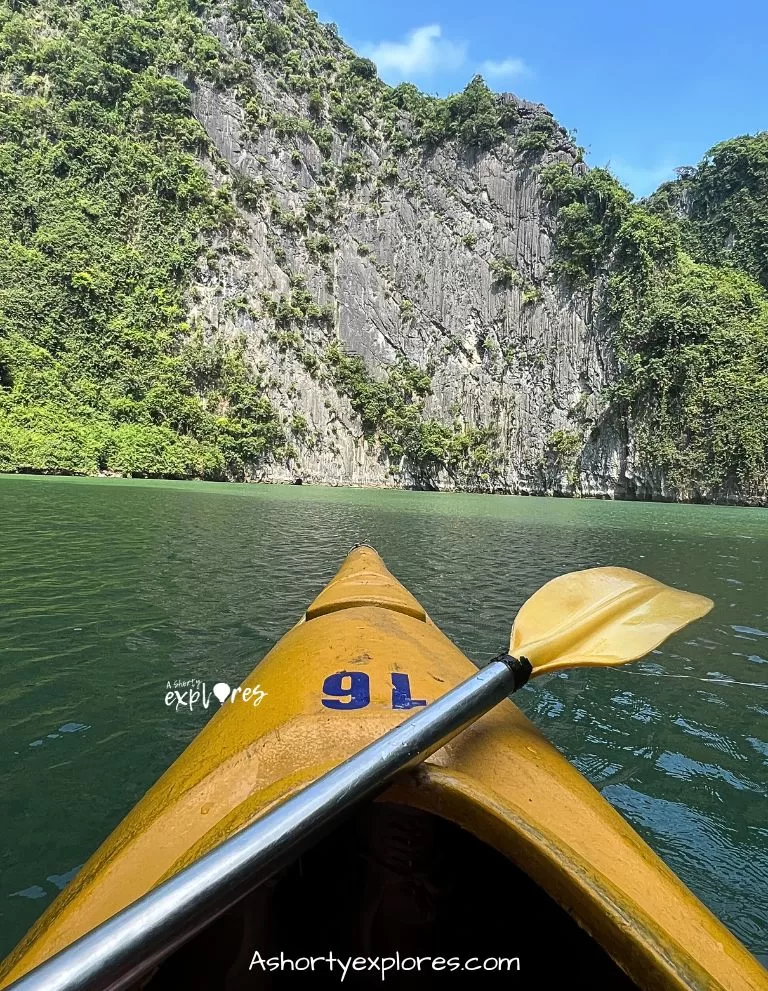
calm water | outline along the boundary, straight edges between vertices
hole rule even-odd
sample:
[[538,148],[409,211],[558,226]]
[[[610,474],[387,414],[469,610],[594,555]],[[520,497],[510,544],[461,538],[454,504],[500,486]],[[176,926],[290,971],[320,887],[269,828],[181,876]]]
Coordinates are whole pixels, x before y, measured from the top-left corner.
[[481,663],[505,645],[514,611],[540,584],[567,570],[607,564],[631,567],[714,598],[714,612],[640,664],[621,669],[561,674],[537,681],[517,697],[529,716],[627,818],[684,880],[766,964],[768,957],[768,511],[742,509],[331,489],[0,477],[0,957],[7,952],[85,859],[193,737],[207,715],[174,713],[163,704],[166,680],[193,677],[236,684],[291,625],[336,569],[354,542],[371,541],[437,621],[470,657]]

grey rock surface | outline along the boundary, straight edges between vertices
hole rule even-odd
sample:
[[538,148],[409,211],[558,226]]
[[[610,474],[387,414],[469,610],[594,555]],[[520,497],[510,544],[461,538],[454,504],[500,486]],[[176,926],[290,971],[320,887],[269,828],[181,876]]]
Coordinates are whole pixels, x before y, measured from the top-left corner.
[[[258,479],[352,485],[456,487],[446,471],[415,479],[403,462],[391,463],[375,437],[366,437],[355,411],[322,372],[324,351],[334,339],[348,355],[360,355],[373,375],[380,378],[399,356],[432,373],[433,392],[426,402],[425,415],[466,428],[494,426],[502,456],[501,471],[476,487],[511,493],[628,496],[638,490],[625,431],[601,414],[599,396],[615,367],[608,332],[592,319],[590,298],[567,291],[551,275],[555,217],[541,193],[541,167],[560,160],[578,171],[584,168],[566,133],[557,127],[548,152],[534,156],[516,151],[512,139],[488,151],[467,151],[450,142],[432,151],[414,149],[398,157],[396,175],[384,179],[381,166],[391,155],[375,138],[361,150],[364,163],[354,187],[340,193],[335,213],[296,228],[289,218],[302,218],[325,185],[324,156],[311,138],[295,134],[288,143],[271,125],[254,132],[233,91],[198,82],[191,85],[193,111],[221,157],[210,169],[218,182],[244,176],[265,189],[257,208],[242,209],[237,236],[244,249],[200,270],[191,314],[209,333],[245,337],[250,363],[261,373],[269,397],[289,424],[298,417],[303,428],[292,437],[296,455],[289,464],[266,464]],[[282,334],[265,301],[290,294],[290,273],[301,273],[311,296],[329,317],[324,321],[306,320],[289,335]],[[255,76],[264,105],[298,117],[307,117],[302,98],[280,89],[268,71],[254,61]],[[515,269],[514,284],[503,286],[493,279],[492,262],[508,258]],[[517,107],[521,128],[546,110],[505,94]],[[330,161],[340,167],[352,149],[338,130],[334,133]],[[235,31],[221,18],[211,27],[226,46],[236,49]],[[579,449],[564,459],[553,440],[565,433]],[[332,251],[320,255],[311,247],[319,233],[330,239]]]

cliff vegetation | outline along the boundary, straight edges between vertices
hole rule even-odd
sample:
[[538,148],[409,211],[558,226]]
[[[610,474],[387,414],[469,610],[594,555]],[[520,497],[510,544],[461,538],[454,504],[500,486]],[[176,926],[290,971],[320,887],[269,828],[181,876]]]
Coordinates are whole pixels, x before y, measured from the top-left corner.
[[499,491],[552,492],[765,502],[768,481],[768,133],[725,141],[640,203],[605,170],[585,168],[580,151],[545,108],[493,93],[479,76],[447,100],[429,97],[408,83],[392,88],[299,0],[142,0],[129,4],[116,0],[4,0],[0,5],[0,470],[222,479],[274,478]]

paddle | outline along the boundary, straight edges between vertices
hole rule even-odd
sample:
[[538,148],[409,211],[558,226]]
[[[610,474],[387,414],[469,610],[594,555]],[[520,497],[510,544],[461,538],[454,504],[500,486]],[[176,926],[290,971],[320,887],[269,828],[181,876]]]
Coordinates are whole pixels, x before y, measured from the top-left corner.
[[512,630],[508,657],[527,659],[531,667],[531,677],[570,667],[589,667],[621,665],[643,657],[684,626],[708,613],[713,605],[712,600],[700,595],[672,588],[639,572],[617,567],[602,567],[564,574],[544,585],[527,600],[518,612]]
[[501,654],[474,675],[293,796],[13,984],[15,991],[116,991],[131,986],[168,955],[298,855],[338,821],[352,806],[379,793],[400,770],[418,764],[525,682],[529,677],[566,667],[624,664],[645,654],[689,622],[707,613],[712,606],[710,599],[668,587],[641,574],[618,568],[600,568],[561,576],[541,588],[520,609],[512,631],[509,654]]

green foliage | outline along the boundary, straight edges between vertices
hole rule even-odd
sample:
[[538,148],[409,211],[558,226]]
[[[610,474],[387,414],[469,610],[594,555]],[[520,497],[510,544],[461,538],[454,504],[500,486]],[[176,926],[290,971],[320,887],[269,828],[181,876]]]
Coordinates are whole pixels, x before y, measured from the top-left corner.
[[536,155],[542,154],[549,149],[557,127],[554,120],[550,115],[538,114],[523,132],[517,136],[515,143],[517,150],[525,154]]
[[556,270],[577,286],[589,285],[607,262],[613,250],[615,237],[629,210],[632,195],[622,188],[607,170],[599,169],[573,171],[567,163],[557,163],[542,170],[541,178],[543,193],[557,206]]
[[332,324],[334,315],[332,304],[319,305],[304,285],[302,276],[298,276],[293,279],[292,287],[288,293],[274,299],[265,294],[262,297],[265,310],[274,320],[277,327],[286,330],[297,324],[304,325],[311,322],[321,325],[327,325]]
[[528,306],[541,301],[542,297],[541,289],[537,286],[533,285],[527,285],[523,291],[521,300],[522,306]]
[[347,191],[353,190],[357,185],[365,171],[367,164],[363,158],[359,153],[353,152],[344,161],[338,175],[338,184],[340,189]]
[[269,124],[278,138],[283,139],[297,136],[312,137],[315,133],[316,128],[314,122],[307,118],[284,114],[277,112],[272,112],[269,119]]
[[444,102],[444,133],[455,137],[464,145],[482,148],[488,148],[505,139],[518,118],[516,107],[512,104],[502,102],[485,84],[481,76],[475,76],[462,93],[448,97]]
[[768,298],[746,274],[696,263],[682,251],[670,267],[640,285],[629,268],[616,273],[610,285],[610,306],[616,315],[622,374],[609,396],[615,407],[627,409],[637,420],[638,442],[648,468],[661,469],[680,490],[717,494],[738,488],[747,493],[765,485],[768,468]]
[[746,271],[768,289],[768,130],[753,136],[743,136],[718,144],[709,151],[697,169],[678,169],[678,179],[664,185],[649,200],[649,210],[679,220],[685,248],[698,260],[717,265],[728,264]]
[[[283,436],[275,411],[247,369],[242,347],[201,341],[185,322],[185,299],[204,239],[229,228],[235,216],[227,189],[216,190],[194,156],[208,141],[189,111],[188,91],[167,72],[173,64],[216,80],[225,64],[219,47],[182,0],[171,0],[127,13],[117,4],[69,7],[52,1],[42,7],[0,17],[0,135],[0,431],[0,468],[174,476],[240,477],[254,462],[283,451]],[[237,195],[253,195],[240,184]]]
[[[326,264],[334,245],[326,231],[368,169],[370,147],[387,151],[374,182],[413,183],[399,155],[453,141],[463,149],[488,149],[511,137],[518,152],[535,156],[551,149],[557,125],[543,113],[521,126],[517,105],[492,93],[479,76],[447,100],[426,96],[411,85],[384,87],[372,62],[357,57],[298,0],[285,0],[277,19],[250,0],[227,0],[243,57],[230,54],[205,27],[196,0],[75,0],[6,4],[0,18],[0,469],[243,478],[264,459],[292,456],[285,432],[305,436],[301,416],[283,426],[259,378],[250,371],[242,342],[224,343],[189,324],[188,304],[196,269],[245,248],[233,235],[235,204],[252,212],[271,207],[273,226],[304,238],[309,253]],[[596,318],[611,329],[620,376],[606,395],[610,414],[630,420],[642,471],[663,475],[683,492],[764,491],[768,474],[768,298],[753,278],[768,286],[768,134],[718,144],[697,169],[683,170],[643,207],[606,172],[556,164],[542,170],[542,186],[555,211],[555,275],[591,298]],[[331,348],[324,361],[338,390],[348,396],[368,436],[378,438],[388,456],[428,483],[445,470],[464,486],[490,487],[498,467],[495,433],[445,424],[425,415],[431,377],[403,360],[379,382],[360,361]],[[208,165],[228,171],[189,110],[187,77],[234,89],[246,114],[247,134],[271,129],[273,143],[300,167],[306,141],[314,141],[324,156],[325,183],[296,214],[269,197],[269,176],[244,177],[233,170],[231,185],[214,186]],[[305,338],[334,322],[333,307],[315,300],[296,276],[288,293],[263,300],[279,347],[294,354],[312,376],[326,374]],[[285,114],[252,74],[254,60],[266,66],[307,116]],[[496,285],[521,288],[523,305],[539,298],[539,290],[522,282],[509,258],[491,263]],[[546,447],[551,459],[572,467],[581,435],[557,430]],[[544,357],[506,351],[503,360],[543,365]],[[269,240],[277,260],[286,262],[285,248],[272,231]],[[245,296],[227,304],[254,315]],[[411,320],[415,307],[403,297],[401,318]],[[330,162],[333,147],[345,149],[341,164]]]
[[399,167],[397,159],[393,158],[388,158],[381,162],[378,172],[378,176],[382,183],[393,183],[397,181],[399,177]]
[[565,474],[567,483],[572,486],[577,485],[579,476],[578,465],[578,458],[583,446],[583,437],[574,431],[560,429],[552,432],[545,445],[545,456],[542,460],[541,464],[546,476],[552,473],[552,482],[559,481],[560,476]]
[[334,243],[326,233],[308,235],[305,241],[309,253],[314,257],[320,257],[332,254],[335,249]]
[[438,145],[448,140],[455,139],[463,146],[487,149],[505,139],[518,120],[518,112],[514,104],[503,100],[488,88],[481,76],[476,75],[462,92],[443,99],[425,96],[413,84],[403,83],[388,92],[383,99],[385,106],[403,110],[408,114],[417,133],[427,145]]
[[620,363],[619,378],[606,395],[614,414],[631,418],[642,469],[653,478],[662,475],[681,492],[714,496],[736,490],[747,493],[764,489],[768,478],[768,296],[746,273],[695,262],[680,244],[687,238],[670,211],[633,204],[630,195],[604,170],[573,173],[568,166],[554,165],[541,173],[545,190],[557,206],[556,267],[563,277],[586,288],[601,280],[601,316],[613,329],[615,350]]
[[265,18],[261,40],[266,52],[272,55],[279,56],[287,54],[291,48],[291,35],[289,30],[282,25],[266,17]]
[[311,92],[309,96],[308,107],[310,114],[317,119],[321,119],[324,113],[325,105],[322,93],[319,89],[315,88]]
[[276,67],[282,65],[292,46],[292,35],[288,27],[273,20],[262,10],[253,8],[246,0],[235,0],[230,6],[231,17],[241,26],[243,50],[248,54],[261,59]]
[[307,234],[307,219],[305,214],[285,209],[276,198],[272,197],[269,202],[270,212],[272,223],[277,227],[287,232]]
[[512,289],[520,283],[520,276],[512,258],[506,256],[492,260],[490,267],[493,280],[495,285],[505,289]]
[[235,175],[232,183],[232,187],[236,202],[241,206],[248,210],[253,211],[257,210],[262,204],[263,196],[266,189],[266,183],[262,178],[254,179],[248,176],[240,175]]
[[297,413],[292,416],[290,425],[292,433],[297,437],[302,439],[306,437],[309,432],[309,428],[307,420],[303,415]]
[[500,459],[495,445],[496,433],[489,429],[464,429],[456,425],[451,426],[423,416],[424,399],[431,394],[431,377],[403,358],[391,367],[386,378],[380,381],[370,375],[361,357],[345,355],[337,345],[333,345],[326,351],[326,359],[331,366],[333,382],[338,391],[349,398],[353,408],[360,417],[365,435],[378,439],[390,459],[400,461],[425,484],[433,484],[436,473],[444,470],[465,486],[487,487],[500,467]]
[[[431,147],[454,138],[467,147],[487,148],[505,139],[518,120],[517,106],[491,92],[480,77],[475,77],[463,91],[444,100],[427,96],[408,83],[391,89],[379,81],[374,62],[358,56],[341,43],[331,26],[320,26],[310,12],[295,5],[285,10],[282,24],[272,20],[264,11],[241,0],[234,0],[229,6],[239,29],[241,45],[248,56],[269,66],[285,86],[307,95],[308,112],[314,121],[328,120],[350,140],[359,144],[370,140],[372,133],[387,139],[395,155],[410,150],[418,141]],[[257,93],[252,94],[257,102],[250,107],[241,90],[241,98],[256,126],[264,127],[270,112],[259,106]]]
[[583,443],[581,436],[574,431],[556,430],[550,436],[547,441],[546,447],[556,464],[562,469],[566,469],[572,466],[581,450]]
[[372,60],[355,56],[350,60],[349,67],[350,72],[362,79],[373,80],[377,78],[377,71],[375,63]]

